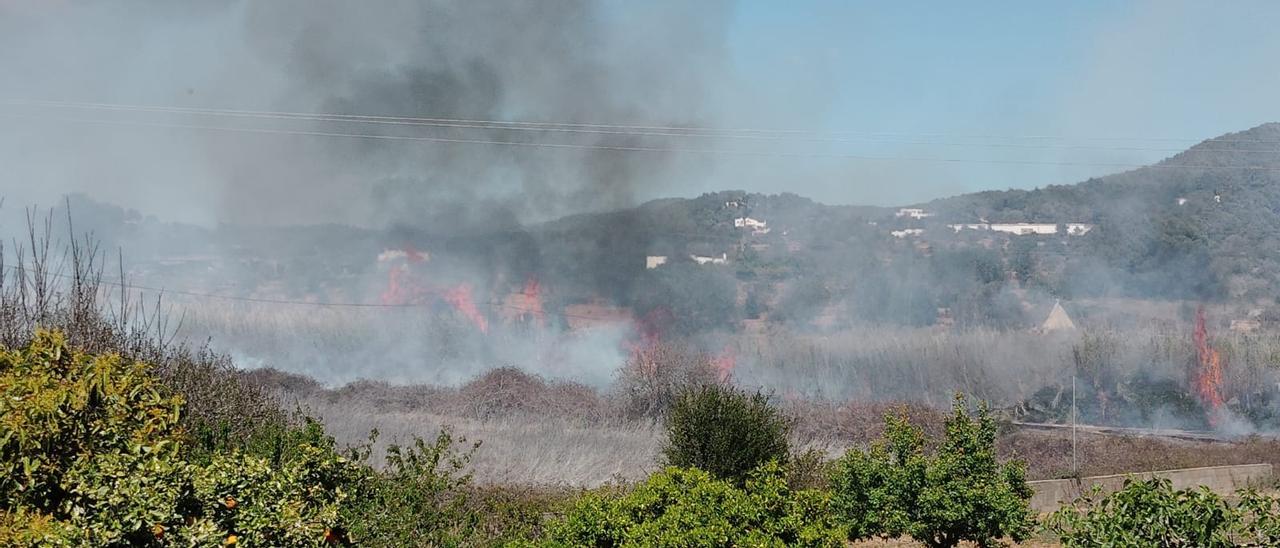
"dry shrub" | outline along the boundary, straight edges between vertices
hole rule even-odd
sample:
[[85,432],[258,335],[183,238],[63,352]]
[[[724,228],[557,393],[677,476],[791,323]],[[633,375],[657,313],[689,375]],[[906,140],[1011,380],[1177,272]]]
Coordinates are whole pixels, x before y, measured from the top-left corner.
[[394,385],[383,381],[359,380],[336,389],[315,393],[324,399],[333,403],[351,402],[388,412],[411,412],[423,410],[437,411],[442,410],[457,411],[458,399],[453,389],[428,385]]
[[709,355],[685,347],[664,343],[657,343],[636,351],[620,370],[614,389],[619,414],[624,420],[653,419],[664,418],[679,396],[690,389],[719,384],[723,382]]
[[881,438],[885,428],[884,417],[890,414],[896,415],[904,411],[914,425],[921,427],[930,439],[940,438],[944,428],[944,423],[947,416],[945,412],[917,402],[831,402],[794,400],[786,403],[784,410],[795,419],[795,436],[802,444],[813,443],[838,442],[850,444],[867,444]]
[[245,371],[241,373],[242,378],[249,383],[267,390],[283,392],[292,395],[310,395],[324,390],[323,386],[317,381],[311,377],[304,375],[282,371],[274,368],[263,368]]
[[458,395],[464,408],[462,416],[479,419],[504,418],[525,415],[580,419],[596,418],[603,405],[598,395],[589,387],[575,383],[563,382],[548,383],[545,379],[513,367],[503,367],[491,370],[468,382],[459,389]]
[[[1280,440],[1253,437],[1233,442],[1198,441],[1149,436],[1119,435],[1102,435],[1090,433],[1079,433],[1077,441],[1077,455],[1080,476],[1091,476],[1210,466],[1268,463],[1280,466]],[[1032,479],[1053,479],[1073,476],[1070,433],[1029,430],[1018,430],[1002,436],[997,447],[1002,457],[1022,460],[1028,463],[1028,477]]]
[[513,367],[502,367],[487,371],[457,388],[428,385],[395,385],[380,381],[366,380],[356,381],[335,389],[327,389],[308,377],[267,369],[244,373],[245,378],[257,386],[280,395],[283,399],[322,400],[328,404],[357,406],[385,413],[420,413],[479,420],[498,420],[522,417],[554,418],[590,422],[608,419],[606,402],[593,388],[573,382],[551,381]]
[[[38,327],[63,332],[71,347],[90,354],[118,353],[126,360],[153,364],[162,383],[171,391],[184,397],[186,403],[182,426],[206,443],[224,444],[246,439],[256,432],[283,424],[288,420],[275,399],[259,387],[243,381],[227,356],[213,352],[207,347],[191,347],[172,340],[177,327],[169,324],[170,315],[158,298],[150,303],[129,288],[122,271],[118,282],[104,282],[103,255],[92,237],[77,238],[69,217],[67,245],[55,247],[51,214],[40,221],[29,211],[27,239],[6,250],[0,243],[0,346],[17,349],[28,344]],[[12,256],[14,263],[5,263]]]

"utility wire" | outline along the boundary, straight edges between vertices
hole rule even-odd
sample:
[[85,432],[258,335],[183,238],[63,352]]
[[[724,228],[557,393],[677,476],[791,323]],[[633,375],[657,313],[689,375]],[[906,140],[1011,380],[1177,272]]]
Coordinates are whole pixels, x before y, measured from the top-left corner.
[[[99,279],[96,282],[127,290],[153,291],[161,295],[177,295],[198,298],[212,299],[259,304],[309,306],[325,308],[392,309],[434,308],[438,303],[411,303],[399,304],[352,302],[330,302],[248,297],[139,285],[119,280]],[[477,301],[473,304],[504,308],[533,313],[533,308],[511,305],[498,301]],[[543,310],[542,314],[569,318],[590,319],[600,319],[595,316]],[[447,292],[438,290],[426,290],[418,292],[424,295],[438,297],[443,297]],[[46,272],[47,276],[74,280],[74,275]],[[6,264],[6,268],[23,273],[22,267]]]
[[[828,130],[781,128],[722,128],[697,126],[615,124],[478,119],[473,118],[421,117],[324,113],[307,113],[251,110],[138,105],[94,102],[42,101],[7,100],[0,104],[73,108],[86,108],[206,114],[230,114],[309,118],[320,117],[347,120],[375,120],[409,122],[477,124],[535,128],[582,128],[661,131],[716,134],[851,135],[874,137],[943,137],[1014,140],[1137,141],[1193,143],[1205,141],[1201,138],[1140,137],[1037,135],[962,134],[932,133],[861,132],[848,130]],[[1216,142],[1255,142],[1280,144],[1280,140],[1236,139],[1212,139]]]
[[577,150],[596,150],[626,152],[674,153],[772,158],[820,158],[874,161],[904,162],[965,163],[1015,165],[1033,165],[1087,167],[1173,169],[1280,171],[1280,165],[1225,165],[1203,164],[1143,164],[1112,162],[1080,162],[898,156],[875,156],[839,153],[741,150],[714,148],[695,148],[539,142],[378,134],[217,126],[208,125],[98,119],[58,118],[17,114],[0,114],[0,117],[74,123],[166,128],[218,132],[326,137],[392,141],[425,142]]
[[[136,112],[236,118],[345,123],[459,129],[627,136],[771,141],[795,141],[829,143],[867,143],[900,145],[987,148],[1096,150],[1160,152],[1182,152],[1185,148],[1159,148],[1136,146],[1082,145],[1046,143],[1033,144],[1021,143],[882,140],[890,134],[863,134],[853,137],[831,137],[809,136],[806,130],[724,130],[709,128],[669,126],[632,126],[538,122],[512,122],[480,120],[311,113],[107,104],[103,103],[72,103],[39,101],[23,102],[9,101],[0,104],[120,112]],[[1203,151],[1277,153],[1280,149],[1201,149]],[[1014,137],[1010,139],[1041,139],[1029,137]],[[833,132],[829,135],[841,135],[845,132]]]

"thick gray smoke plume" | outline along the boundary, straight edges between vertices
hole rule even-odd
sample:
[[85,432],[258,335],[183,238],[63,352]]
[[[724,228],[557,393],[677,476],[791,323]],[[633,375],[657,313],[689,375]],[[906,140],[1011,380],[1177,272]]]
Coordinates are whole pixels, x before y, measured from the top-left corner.
[[[715,116],[709,84],[725,77],[724,35],[730,8],[726,2],[434,1],[234,0],[181,6],[156,1],[0,3],[0,98],[460,119],[638,123],[663,125],[708,124]],[[541,220],[568,213],[625,206],[675,187],[668,167],[679,160],[682,176],[696,175],[697,160],[604,150],[364,139],[165,128],[137,124],[265,128],[278,131],[392,135],[485,141],[557,143],[594,146],[662,146],[642,137],[602,134],[251,119],[132,112],[72,111],[8,106],[2,154],[17,172],[3,183],[6,195],[29,194],[45,201],[67,191],[84,191],[113,202],[192,220],[278,224],[340,221],[366,225],[454,226],[471,219]]]

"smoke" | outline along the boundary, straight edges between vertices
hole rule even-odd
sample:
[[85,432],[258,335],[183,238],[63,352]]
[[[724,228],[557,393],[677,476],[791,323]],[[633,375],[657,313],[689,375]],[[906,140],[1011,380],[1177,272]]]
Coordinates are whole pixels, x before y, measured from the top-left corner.
[[[183,7],[156,1],[25,3],[0,3],[1,98],[455,119],[705,125],[716,122],[713,83],[726,79],[725,29],[732,6],[727,2],[494,2],[381,0],[372,2],[227,0]],[[478,127],[436,127],[215,117],[148,112],[71,112],[29,108],[0,110],[18,131],[4,133],[5,163],[20,170],[15,176],[39,178],[46,193],[32,192],[45,201],[72,190],[183,220],[263,224],[342,222],[368,226],[398,224],[434,228],[480,223],[546,220],[569,213],[626,207],[676,188],[673,166],[686,178],[708,169],[702,160],[593,148],[545,148],[524,145],[553,143],[575,147],[662,146],[652,138],[602,133],[502,130]],[[206,126],[461,140],[468,144],[212,131]],[[199,126],[207,129],[124,126],[120,123]],[[106,118],[112,125],[82,123]],[[55,162],[72,154],[77,162]]]

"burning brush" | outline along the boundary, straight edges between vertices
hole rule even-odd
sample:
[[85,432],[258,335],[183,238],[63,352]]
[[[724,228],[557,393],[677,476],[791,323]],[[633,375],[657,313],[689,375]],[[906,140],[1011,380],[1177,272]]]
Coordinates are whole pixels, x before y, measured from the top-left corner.
[[1193,340],[1196,352],[1196,358],[1191,375],[1191,384],[1195,394],[1205,408],[1210,426],[1216,427],[1224,401],[1223,393],[1224,369],[1220,353],[1211,345],[1205,317],[1204,307],[1200,306],[1197,310]]

